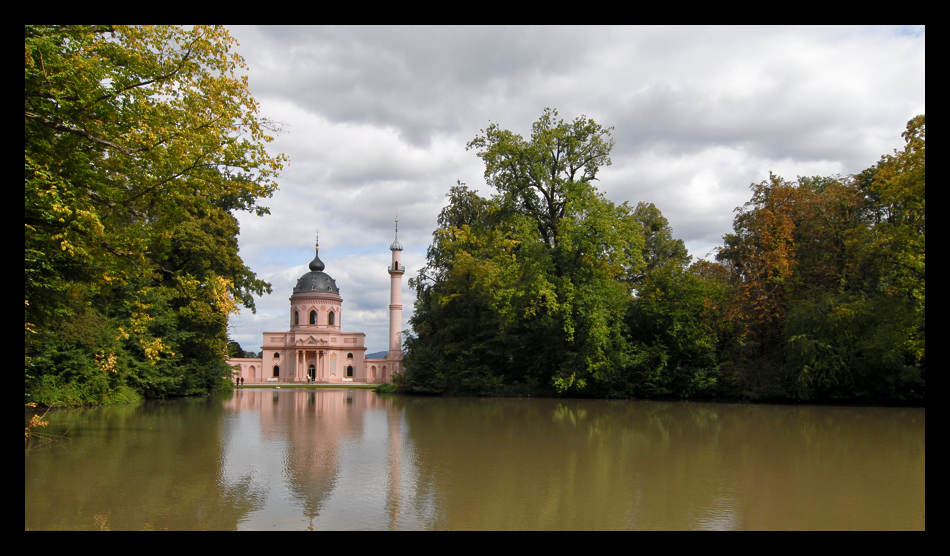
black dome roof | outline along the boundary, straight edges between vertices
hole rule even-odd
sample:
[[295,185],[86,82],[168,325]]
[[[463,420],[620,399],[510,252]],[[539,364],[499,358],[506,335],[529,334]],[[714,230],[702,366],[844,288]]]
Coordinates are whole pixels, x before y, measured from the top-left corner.
[[335,294],[339,294],[339,290],[334,279],[327,274],[321,271],[311,271],[300,277],[293,291],[294,293],[317,292],[330,292]]
[[309,264],[310,271],[299,278],[297,283],[293,290],[294,294],[298,293],[313,292],[330,292],[335,294],[339,294],[339,290],[334,279],[324,272],[325,265],[319,258],[319,248],[317,247],[315,258]]

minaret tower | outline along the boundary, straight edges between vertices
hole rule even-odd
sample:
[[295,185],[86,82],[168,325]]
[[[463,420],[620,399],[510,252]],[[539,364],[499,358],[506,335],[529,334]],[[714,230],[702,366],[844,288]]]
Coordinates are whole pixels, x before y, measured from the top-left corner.
[[[390,248],[392,255],[392,263],[388,270],[391,277],[391,293],[389,331],[389,348],[387,359],[399,361],[403,359],[401,336],[401,317],[402,313],[401,294],[401,280],[406,268],[400,264],[401,253],[403,248],[398,239],[398,218],[396,221],[395,239]],[[397,367],[394,365],[393,372],[397,372]]]

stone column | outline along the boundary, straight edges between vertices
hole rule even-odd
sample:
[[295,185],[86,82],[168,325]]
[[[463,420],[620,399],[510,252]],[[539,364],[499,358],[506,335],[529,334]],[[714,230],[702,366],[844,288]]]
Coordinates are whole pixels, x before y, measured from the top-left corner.
[[306,364],[306,358],[305,351],[300,349],[295,350],[296,355],[295,360],[295,373],[297,368],[304,367]]

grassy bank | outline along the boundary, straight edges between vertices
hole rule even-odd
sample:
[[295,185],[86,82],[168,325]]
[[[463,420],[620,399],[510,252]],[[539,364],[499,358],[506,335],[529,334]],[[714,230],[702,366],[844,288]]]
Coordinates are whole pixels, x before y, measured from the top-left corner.
[[83,383],[76,381],[66,381],[51,375],[42,378],[30,391],[28,401],[42,407],[72,407],[96,405],[106,405],[134,403],[142,401],[142,396],[132,388],[125,385],[110,387],[104,380],[97,383]]

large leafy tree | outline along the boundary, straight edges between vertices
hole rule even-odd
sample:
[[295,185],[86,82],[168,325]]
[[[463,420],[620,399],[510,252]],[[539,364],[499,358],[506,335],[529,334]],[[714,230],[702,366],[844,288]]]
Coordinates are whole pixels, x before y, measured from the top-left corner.
[[739,209],[733,223],[734,233],[724,236],[724,245],[717,255],[717,259],[728,264],[732,270],[736,286],[734,303],[737,307],[734,313],[739,321],[741,353],[733,354],[733,359],[742,359],[744,372],[739,374],[744,392],[754,391],[764,396],[779,396],[784,393],[781,377],[777,370],[782,364],[783,325],[796,284],[796,267],[798,255],[796,237],[799,209],[805,203],[806,191],[774,174],[769,180],[752,185],[753,197]]
[[[266,153],[269,129],[248,89],[242,58],[234,52],[236,41],[220,26],[25,26],[25,310],[28,380],[62,376],[63,352],[90,353],[84,381],[100,380],[100,374],[153,395],[211,388],[226,346],[226,318],[240,304],[253,308],[252,294],[268,290],[237,257],[235,210],[267,211],[255,202],[272,194],[284,157]],[[61,329],[85,322],[84,334],[68,336]],[[202,368],[203,379],[182,370],[190,365]]]
[[628,305],[624,322],[625,349],[613,357],[615,362],[607,380],[600,385],[602,393],[608,396],[695,396],[709,394],[716,383],[719,369],[719,350],[724,322],[722,311],[726,290],[725,282],[709,272],[716,266],[703,261],[689,269],[690,256],[683,241],[675,238],[668,221],[653,203],[640,202],[630,216],[640,227],[644,238],[642,253],[645,267],[627,277],[635,289],[635,296]]
[[410,284],[417,292],[414,314],[410,320],[414,333],[407,338],[406,374],[400,377],[405,387],[419,393],[495,394],[502,387],[505,370],[513,360],[509,338],[504,333],[512,308],[500,292],[510,292],[518,276],[513,251],[517,244],[502,227],[496,227],[497,205],[460,183],[448,192],[449,203],[440,213],[437,227],[427,254],[427,263],[416,277],[410,279]]
[[[876,217],[879,221],[874,227],[873,241],[870,255],[880,262],[882,279],[879,288],[886,292],[900,292],[920,320],[922,327],[925,307],[925,115],[920,115],[909,121],[903,136],[905,140],[904,150],[882,157],[869,188],[874,197],[881,201],[874,208]],[[923,338],[920,338],[919,356],[923,357]]]
[[788,396],[801,399],[826,398],[859,398],[871,400],[922,399],[924,378],[924,116],[920,116],[907,123],[905,150],[882,158],[878,165],[852,177],[800,177],[793,183],[774,176],[768,181],[753,185],[753,198],[740,209],[718,258],[731,270],[736,292],[730,313],[736,319],[737,340],[726,356],[731,362],[729,375],[738,391],[751,396]]
[[[611,131],[582,116],[569,123],[558,119],[555,110],[545,110],[528,139],[493,124],[469,144],[485,162],[485,180],[498,191],[491,199],[482,199],[465,190],[453,190],[429,257],[429,263],[417,283],[419,304],[413,325],[419,336],[412,341],[406,365],[410,373],[444,371],[433,379],[447,381],[446,373],[457,373],[469,360],[485,366],[474,375],[489,375],[506,384],[516,383],[559,392],[580,392],[610,366],[615,343],[622,341],[619,324],[632,289],[622,278],[642,267],[642,234],[627,205],[615,205],[603,197],[593,185],[600,167],[610,163]],[[429,353],[426,365],[413,364],[416,351]],[[451,365],[443,364],[445,353],[460,353]],[[459,332],[452,343],[445,337],[456,325]],[[476,345],[490,353],[490,358],[471,350]],[[447,343],[434,350],[436,336]]]
[[611,137],[612,128],[605,128],[582,116],[569,123],[557,119],[557,111],[548,108],[532,126],[532,134],[529,140],[494,123],[468,144],[468,149],[476,149],[485,164],[485,178],[487,183],[498,191],[501,201],[506,208],[531,219],[543,243],[550,248],[555,249],[562,244],[561,222],[576,210],[576,200],[590,195],[600,167],[611,164],[609,155],[614,143]]
[[531,340],[522,367],[528,370],[530,379],[552,384],[560,392],[584,390],[589,382],[612,366],[611,354],[621,340],[618,324],[623,314],[616,310],[629,302],[630,289],[620,278],[642,267],[643,235],[630,216],[629,206],[612,204],[593,186],[601,167],[611,164],[609,155],[614,143],[609,129],[583,116],[568,122],[558,119],[556,110],[546,109],[533,125],[529,140],[493,123],[469,144],[485,162],[485,181],[498,191],[496,198],[502,212],[509,215],[519,242],[517,254],[522,263],[520,335]]

